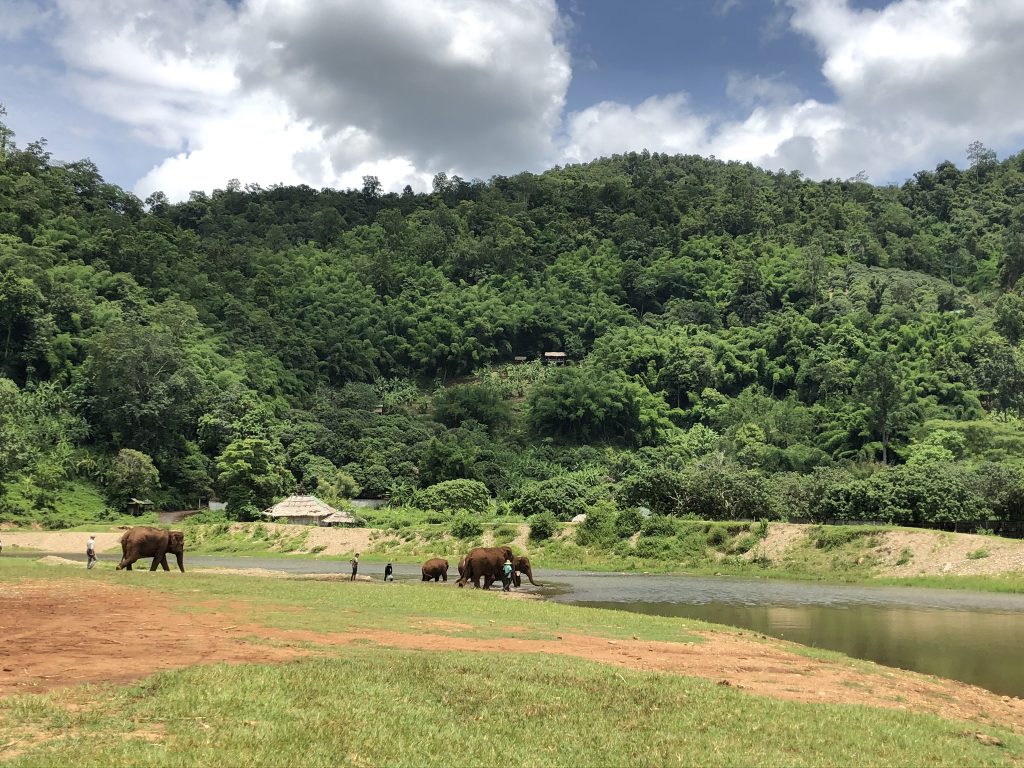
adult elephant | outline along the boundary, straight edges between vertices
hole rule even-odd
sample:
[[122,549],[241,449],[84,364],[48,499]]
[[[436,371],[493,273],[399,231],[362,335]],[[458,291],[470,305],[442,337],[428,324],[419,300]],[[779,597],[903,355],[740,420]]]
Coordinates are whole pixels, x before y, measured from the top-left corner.
[[178,566],[181,572],[185,571],[183,564],[184,532],[146,526],[137,526],[126,531],[121,538],[121,542],[123,557],[116,570],[126,569],[132,571],[132,564],[141,558],[152,557],[151,571],[155,571],[159,564],[165,571],[169,571],[167,553],[173,553],[176,557]]
[[439,580],[447,581],[447,572],[449,568],[449,562],[441,558],[434,558],[425,562],[421,567],[422,579],[424,582],[432,580],[436,582]]
[[[530,560],[527,556],[513,556],[512,560],[513,568],[513,585],[517,587],[521,587],[520,573],[525,574],[532,585],[536,586],[544,586],[534,581],[532,571]],[[490,575],[485,575],[483,589],[489,589],[496,579]],[[460,576],[463,575],[466,557],[460,563]]]
[[520,573],[525,574],[532,585],[537,586],[544,586],[534,581],[530,560],[527,556],[517,556],[513,558],[513,582],[516,587],[521,586],[521,580],[519,576]]
[[460,588],[472,580],[475,588],[480,588],[480,578],[486,578],[485,588],[489,588],[494,580],[502,580],[503,574],[502,568],[506,560],[512,561],[515,556],[510,547],[478,547],[470,551],[459,563],[460,578],[457,583]]

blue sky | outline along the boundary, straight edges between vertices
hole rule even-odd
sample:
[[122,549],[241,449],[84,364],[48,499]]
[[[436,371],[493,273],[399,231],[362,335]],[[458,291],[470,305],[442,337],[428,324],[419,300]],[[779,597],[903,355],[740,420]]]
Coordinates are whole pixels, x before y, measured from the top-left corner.
[[1004,156],[1024,148],[1024,108],[1017,94],[1024,70],[1024,2],[1007,0],[572,0],[177,0],[172,6],[160,0],[0,0],[0,100],[20,145],[44,135],[57,159],[92,158],[106,177],[144,197],[158,188],[178,200],[194,189],[212,190],[237,177],[243,184],[306,183],[313,186],[358,187],[364,174],[376,174],[388,189],[427,189],[435,172],[485,178],[632,150],[693,153],[800,171],[812,178],[849,177],[863,170],[876,183],[898,182],[947,158],[963,166],[965,146],[978,139]]

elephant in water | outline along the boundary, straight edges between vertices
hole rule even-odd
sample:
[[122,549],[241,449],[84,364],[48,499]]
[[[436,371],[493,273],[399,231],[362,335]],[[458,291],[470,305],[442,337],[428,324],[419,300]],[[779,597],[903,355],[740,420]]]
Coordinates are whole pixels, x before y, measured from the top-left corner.
[[152,557],[151,571],[156,571],[158,564],[166,571],[170,571],[166,557],[169,552],[176,556],[177,564],[181,572],[185,571],[183,564],[184,532],[146,526],[137,526],[126,531],[121,538],[123,557],[116,570],[126,569],[132,571],[132,564],[141,558]]
[[503,576],[502,568],[505,560],[514,561],[515,555],[509,547],[479,547],[472,550],[460,561],[459,566],[460,578],[456,584],[462,588],[468,581],[473,581],[475,588],[480,588],[480,578],[486,578],[485,588],[489,588],[495,580],[501,581]]
[[517,556],[513,558],[513,579],[515,587],[521,586],[521,580],[519,576],[520,573],[525,574],[532,585],[537,586],[544,586],[534,581],[531,565],[529,558],[525,556]]
[[421,569],[422,577],[422,581],[430,581],[431,579],[436,582],[440,579],[447,582],[447,572],[449,568],[449,562],[441,558],[434,558],[425,562]]

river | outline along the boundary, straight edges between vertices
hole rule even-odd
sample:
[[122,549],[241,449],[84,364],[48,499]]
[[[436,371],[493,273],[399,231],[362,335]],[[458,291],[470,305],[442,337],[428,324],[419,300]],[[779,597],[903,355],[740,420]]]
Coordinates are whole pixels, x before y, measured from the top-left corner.
[[[702,577],[540,570],[535,575],[544,587],[522,587],[556,602],[666,616],[685,617],[750,629],[760,633],[893,666],[971,683],[1001,694],[1024,697],[1024,666],[1017,657],[1024,640],[1024,595],[966,591],[744,579],[732,577]],[[186,556],[187,566],[266,569],[300,573],[348,572],[348,562],[290,558]],[[419,566],[396,564],[395,573],[397,581],[419,581]],[[383,562],[363,562],[359,573],[382,578]]]

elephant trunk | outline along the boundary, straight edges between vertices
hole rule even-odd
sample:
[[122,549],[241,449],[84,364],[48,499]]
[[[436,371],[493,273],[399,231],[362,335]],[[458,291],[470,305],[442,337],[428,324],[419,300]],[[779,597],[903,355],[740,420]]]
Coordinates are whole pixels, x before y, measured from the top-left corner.
[[532,570],[530,567],[526,567],[525,573],[530,583],[535,586],[543,586],[542,584],[535,582],[532,574]]
[[176,552],[175,555],[177,563],[178,569],[179,567],[180,572],[184,573],[185,569],[183,563],[183,552]]

